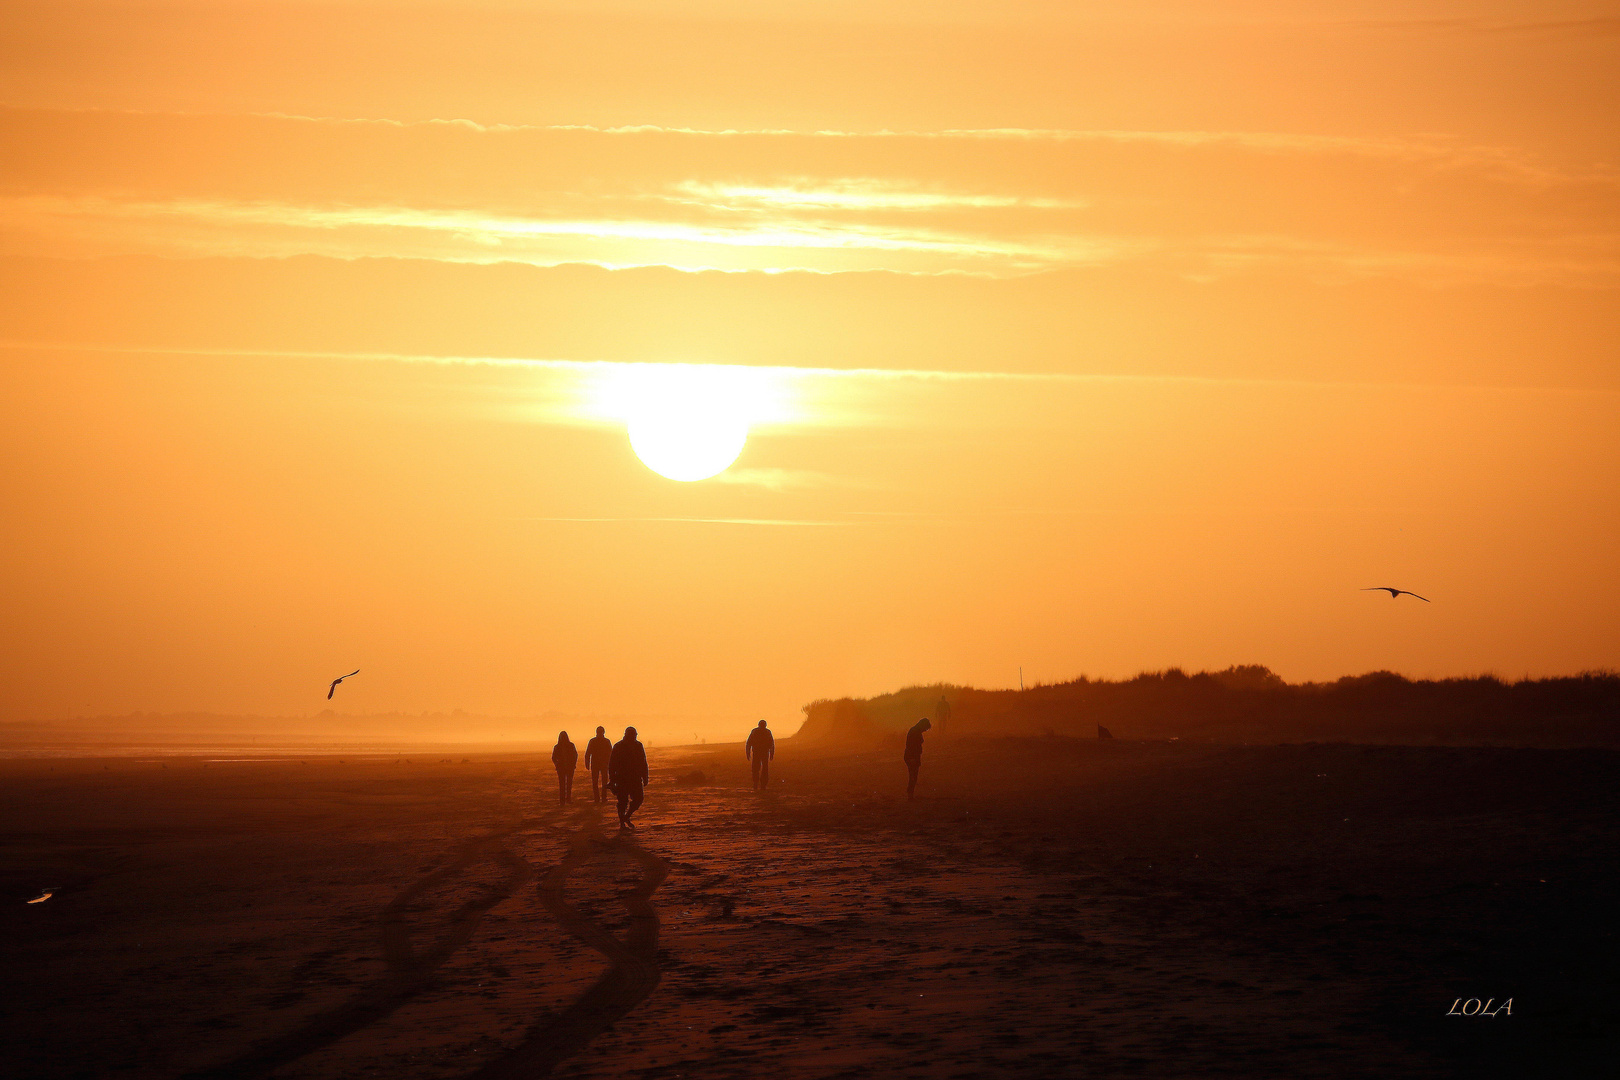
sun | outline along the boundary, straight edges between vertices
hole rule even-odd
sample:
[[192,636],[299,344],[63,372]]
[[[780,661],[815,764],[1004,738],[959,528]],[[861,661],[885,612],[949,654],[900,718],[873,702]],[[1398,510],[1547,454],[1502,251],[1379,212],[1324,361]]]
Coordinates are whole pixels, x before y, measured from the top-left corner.
[[712,407],[692,408],[688,406],[669,406],[629,419],[627,430],[632,449],[648,468],[669,479],[690,482],[711,478],[728,469],[741,454],[749,434],[746,418]]
[[713,478],[728,469],[742,453],[753,424],[775,418],[781,410],[779,381],[769,371],[741,366],[690,364],[615,364],[593,390],[598,415],[610,416],[624,423],[633,452],[650,470],[673,481],[692,482]]

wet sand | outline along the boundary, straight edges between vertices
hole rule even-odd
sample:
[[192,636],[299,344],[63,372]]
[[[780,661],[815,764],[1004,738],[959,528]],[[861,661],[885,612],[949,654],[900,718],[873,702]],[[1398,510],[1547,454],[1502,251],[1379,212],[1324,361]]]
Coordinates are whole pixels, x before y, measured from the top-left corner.
[[[554,772],[540,755],[463,754],[293,761],[19,760],[0,762],[0,929],[5,970],[0,1035],[9,1072],[34,1077],[835,1077],[1207,1076],[1272,1077],[1588,1076],[1616,1059],[1620,959],[1611,912],[1620,876],[1620,753],[1334,746],[1250,747],[1046,740],[944,744],[931,740],[914,803],[897,753],[804,757],[784,741],[768,795],[752,793],[739,745],[653,752],[653,782],[633,838],[589,802],[588,777],[576,777],[574,806],[557,806]],[[1446,1016],[1455,999],[1494,999],[1497,1016]]]

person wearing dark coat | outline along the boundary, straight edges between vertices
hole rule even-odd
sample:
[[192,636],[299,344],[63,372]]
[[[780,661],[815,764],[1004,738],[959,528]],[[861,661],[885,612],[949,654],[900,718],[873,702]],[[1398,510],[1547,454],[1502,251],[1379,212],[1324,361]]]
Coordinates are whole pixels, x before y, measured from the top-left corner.
[[559,739],[552,753],[552,761],[557,771],[559,787],[559,801],[565,804],[571,802],[572,784],[578,757],[577,747],[569,740],[567,731],[559,732]]
[[611,741],[605,737],[605,729],[598,725],[595,736],[588,742],[585,754],[585,765],[590,774],[594,801],[599,803],[608,801],[609,791],[609,761],[613,745]]
[[754,790],[769,788],[769,763],[774,757],[774,737],[767,727],[767,722],[762,719],[750,734],[745,744],[745,758],[751,759],[751,766]]
[[610,783],[618,795],[618,809],[621,828],[635,828],[630,818],[643,803],[644,787],[650,782],[644,746],[637,739],[637,730],[633,727],[627,727],[623,739],[613,747],[609,760]]
[[926,717],[921,719],[908,730],[903,758],[908,768],[909,778],[907,790],[908,800],[914,800],[916,786],[921,765],[924,733],[932,727],[930,720]]

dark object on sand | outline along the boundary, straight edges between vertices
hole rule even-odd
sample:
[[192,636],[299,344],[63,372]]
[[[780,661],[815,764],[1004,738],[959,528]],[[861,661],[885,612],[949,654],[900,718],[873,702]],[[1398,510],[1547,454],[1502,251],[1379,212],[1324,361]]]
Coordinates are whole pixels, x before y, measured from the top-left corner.
[[1371,587],[1365,588],[1359,591],[1385,591],[1389,592],[1392,598],[1398,598],[1399,595],[1410,595],[1425,602],[1433,602],[1424,597],[1407,590],[1398,589],[1393,587],[1383,586],[1385,587]]
[[1097,738],[1102,739],[1112,739],[1113,737],[1109,729],[1099,724],[1097,727]]
[[348,678],[359,673],[359,669],[356,670],[346,675],[333,680],[330,685],[328,695],[328,701],[332,698],[338,685]]
[[676,783],[684,785],[702,785],[707,783],[709,779],[705,773],[700,770],[695,770],[677,778]]

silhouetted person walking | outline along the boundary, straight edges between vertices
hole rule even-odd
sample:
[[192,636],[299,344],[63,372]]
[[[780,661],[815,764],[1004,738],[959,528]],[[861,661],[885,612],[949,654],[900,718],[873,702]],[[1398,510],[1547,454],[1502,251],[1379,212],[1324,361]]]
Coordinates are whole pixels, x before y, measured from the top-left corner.
[[939,720],[941,739],[947,733],[949,720],[951,715],[951,706],[943,693],[936,706],[936,715]]
[[595,736],[588,742],[585,754],[585,765],[590,774],[594,802],[598,803],[608,801],[609,761],[612,751],[612,742],[605,737],[605,728],[598,725]]
[[571,802],[573,777],[578,759],[578,750],[569,739],[567,731],[559,732],[559,739],[552,753],[552,760],[558,774],[559,792],[559,802],[564,803]]
[[635,828],[630,818],[643,802],[644,788],[650,780],[644,746],[638,742],[635,727],[626,727],[623,739],[613,747],[609,760],[610,782],[618,797],[618,810],[621,828]]
[[768,729],[766,720],[761,719],[756,727],[750,734],[745,745],[745,758],[750,758],[752,771],[754,789],[759,790],[769,787],[769,763],[774,757],[774,736]]
[[909,777],[907,790],[908,800],[915,799],[915,790],[922,760],[923,738],[925,732],[932,727],[930,720],[926,717],[921,719],[907,731],[904,759],[908,769]]

